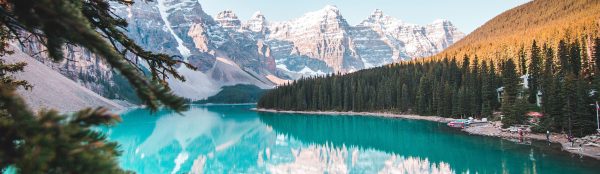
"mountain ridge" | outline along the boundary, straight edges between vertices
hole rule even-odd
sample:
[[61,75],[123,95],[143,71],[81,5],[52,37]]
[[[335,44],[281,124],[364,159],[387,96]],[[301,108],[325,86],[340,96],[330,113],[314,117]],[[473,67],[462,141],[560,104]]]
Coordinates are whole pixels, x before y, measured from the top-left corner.
[[[307,13],[299,17],[286,21],[269,22],[265,16],[260,13],[256,13],[246,22],[242,22],[247,26],[253,26],[252,32],[261,33],[255,38],[264,39],[271,45],[279,66],[284,67],[295,66],[291,63],[287,63],[286,58],[303,62],[310,65],[310,61],[318,60],[325,63],[330,69],[317,67],[319,65],[305,66],[311,69],[319,69],[324,73],[339,72],[351,72],[365,68],[373,67],[404,60],[409,60],[430,55],[439,52],[464,36],[449,20],[437,20],[425,26],[406,23],[393,17],[384,15],[382,10],[376,10],[362,22],[356,25],[350,25],[345,19],[337,7],[329,5],[319,10]],[[293,68],[297,73],[306,67]],[[259,20],[256,19],[258,14]]]
[[[253,14],[251,20],[241,21],[233,11],[226,10],[214,16],[206,14],[197,0],[156,0],[158,1],[137,2],[129,6],[112,2],[115,14],[127,20],[129,24],[125,30],[126,34],[145,49],[177,56],[198,68],[199,71],[193,71],[183,66],[176,67],[183,73],[187,81],[183,82],[169,78],[167,81],[176,94],[192,100],[200,100],[216,94],[225,86],[240,84],[256,85],[266,90],[306,76],[322,75],[338,72],[352,72],[360,69],[379,66],[406,58],[408,54],[403,53],[403,43],[397,40],[381,41],[382,36],[387,37],[385,33],[370,32],[370,28],[358,28],[348,24],[337,7],[327,6],[319,11],[306,13],[319,20],[309,21],[317,27],[306,34],[313,34],[315,38],[302,41],[302,33],[291,34],[281,31],[275,32],[267,17],[260,12]],[[89,51],[79,48],[65,48],[64,52],[74,61],[65,61],[56,63],[44,61],[44,55],[35,58],[74,81],[106,97],[119,99],[136,100],[135,96],[123,86],[118,86],[125,81]],[[23,48],[23,52],[32,55],[44,50],[38,44],[32,43]],[[303,31],[300,27],[281,24],[284,30],[296,28],[298,32]],[[422,35],[426,34],[426,26],[418,28]],[[293,35],[297,37],[286,39],[284,35]],[[438,50],[425,50],[421,52],[437,52]],[[143,67],[148,66],[143,63],[138,64]],[[320,21],[323,16],[328,20]],[[433,42],[425,41],[431,46]],[[441,28],[440,33],[446,33]]]
[[[459,57],[463,55],[476,55],[486,57],[493,57],[496,59],[503,59],[507,57],[516,57],[518,51],[523,44],[527,45],[534,39],[539,42],[547,42],[553,44],[548,46],[556,47],[560,39],[565,39],[569,41],[583,37],[595,37],[599,36],[600,20],[600,14],[597,9],[600,9],[600,1],[594,0],[576,0],[572,1],[552,0],[535,0],[506,11],[491,19],[468,35],[439,54],[432,56],[435,59],[440,59],[446,57]],[[587,44],[592,43],[588,39]],[[499,52],[508,52],[502,54]]]

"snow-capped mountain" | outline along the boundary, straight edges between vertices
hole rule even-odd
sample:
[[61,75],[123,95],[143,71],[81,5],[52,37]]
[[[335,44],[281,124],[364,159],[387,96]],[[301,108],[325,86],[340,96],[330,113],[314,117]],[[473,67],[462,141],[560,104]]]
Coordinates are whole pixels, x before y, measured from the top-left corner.
[[254,17],[247,23],[255,29],[262,28],[263,37],[272,48],[278,67],[285,71],[298,73],[309,72],[313,74],[336,72],[350,72],[361,69],[379,66],[397,61],[429,56],[439,52],[465,36],[447,20],[438,20],[426,26],[410,24],[386,15],[380,10],[376,10],[369,17],[359,24],[354,26],[349,25],[337,7],[329,5],[320,10],[308,13],[301,17],[290,21],[267,23],[263,15],[259,26]]
[[197,0],[159,0],[152,2],[138,2],[131,6],[117,5],[116,13],[126,18],[130,23],[127,34],[147,49],[180,56],[186,61],[199,68],[200,71],[193,71],[181,65],[179,70],[186,78],[187,82],[181,82],[174,80],[169,81],[171,87],[176,94],[195,100],[205,98],[216,94],[222,86],[241,84],[252,84],[264,88],[273,88],[276,84],[269,79],[275,77],[276,68],[274,59],[270,54],[270,48],[263,43],[256,41],[248,34],[238,31],[242,24],[232,11],[225,11],[213,17],[205,13]]
[[[270,88],[304,76],[313,75],[320,75],[337,72],[350,72],[403,60],[431,55],[441,51],[464,36],[449,21],[441,20],[426,26],[408,24],[389,16],[378,10],[358,25],[353,26],[348,23],[336,6],[327,6],[320,10],[308,13],[294,20],[279,22],[270,22],[266,16],[257,11],[248,21],[241,21],[234,11],[226,10],[212,16],[204,12],[200,3],[196,0],[157,0],[137,2],[130,6],[113,3],[115,13],[128,20],[127,35],[148,50],[181,56],[182,59],[197,67],[200,71],[193,71],[183,66],[179,67],[179,72],[187,78],[186,83],[173,80],[168,81],[175,93],[193,100],[203,99],[218,93],[223,86],[242,84],[251,84],[263,88]],[[104,94],[105,88],[120,83],[107,66],[88,51],[68,47],[65,51],[75,63],[67,61],[63,63],[46,63],[56,70],[85,86],[105,96],[114,94]],[[38,49],[35,45],[26,52],[35,53]]]
[[[301,17],[294,20],[278,23],[273,23],[269,25],[269,33],[265,36],[267,41],[272,47],[273,53],[278,61],[278,65],[285,65],[279,67],[285,67],[296,66],[297,68],[291,70],[296,71],[307,68],[313,71],[321,71],[327,73],[340,71],[344,71],[348,69],[360,69],[364,67],[351,43],[351,27],[343,17],[338,9],[333,6],[326,6],[325,8],[318,11],[308,13]],[[311,67],[311,63],[307,60],[301,59],[315,59],[326,64],[328,68],[323,68]],[[297,66],[298,61],[303,62],[307,62],[308,65],[303,66]]]
[[265,16],[259,11],[252,15],[252,16],[249,20],[244,23],[243,29],[251,31],[256,33],[260,35],[259,36],[265,35],[268,29],[268,24]]

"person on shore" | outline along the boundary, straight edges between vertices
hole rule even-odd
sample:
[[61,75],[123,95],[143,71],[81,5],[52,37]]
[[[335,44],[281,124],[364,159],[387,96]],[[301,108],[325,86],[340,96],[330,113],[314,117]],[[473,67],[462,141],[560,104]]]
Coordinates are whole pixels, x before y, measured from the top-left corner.
[[520,127],[517,132],[518,132],[519,137],[522,138],[523,136],[523,131]]
[[546,133],[547,142],[551,143],[550,142],[550,133],[548,129]]
[[520,143],[524,142],[523,141],[523,132],[521,128],[520,127],[517,131],[519,136],[519,138],[518,138]]
[[572,143],[571,144],[571,147],[575,146],[574,145],[574,140],[572,136],[570,135],[566,135],[567,137],[568,142]]

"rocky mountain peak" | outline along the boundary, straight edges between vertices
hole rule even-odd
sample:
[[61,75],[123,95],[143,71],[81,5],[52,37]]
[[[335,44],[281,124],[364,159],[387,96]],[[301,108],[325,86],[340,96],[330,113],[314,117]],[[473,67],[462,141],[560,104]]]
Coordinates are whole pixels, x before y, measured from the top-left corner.
[[366,26],[381,27],[388,28],[392,28],[404,25],[406,24],[400,20],[395,18],[391,16],[386,16],[381,9],[376,9],[373,13],[360,23],[359,25]]
[[438,19],[433,22],[425,27],[428,36],[429,35],[430,36],[430,40],[438,47],[445,48],[449,46],[457,41],[461,39],[465,36],[465,34],[459,31],[449,20],[443,19]]
[[333,5],[327,5],[321,10],[325,11],[338,12],[339,12],[339,8],[338,10],[337,6]]
[[313,25],[313,27],[319,26],[325,28],[349,27],[349,25],[342,15],[340,11],[336,6],[330,5],[326,5],[325,7],[319,10],[307,13],[301,17],[291,21],[292,25],[300,25],[296,27],[302,28],[301,25],[308,26]]
[[220,12],[216,15],[215,19],[219,24],[221,26],[224,28],[229,29],[235,29],[240,27],[241,26],[241,22],[235,13],[231,10],[227,10]]
[[315,17],[328,18],[330,17],[335,18],[340,17],[342,16],[339,9],[336,6],[332,5],[326,5],[325,7],[317,11],[311,12],[306,14],[305,17],[310,16]]
[[264,33],[266,30],[268,24],[267,23],[266,17],[259,11],[256,11],[252,16],[244,25],[244,29],[259,33]]
[[376,9],[369,17],[369,19],[376,20],[382,19],[384,16],[383,11],[379,9]]
[[254,13],[250,19],[253,20],[258,20],[265,21],[266,19],[266,18],[262,13],[261,11],[258,11]]

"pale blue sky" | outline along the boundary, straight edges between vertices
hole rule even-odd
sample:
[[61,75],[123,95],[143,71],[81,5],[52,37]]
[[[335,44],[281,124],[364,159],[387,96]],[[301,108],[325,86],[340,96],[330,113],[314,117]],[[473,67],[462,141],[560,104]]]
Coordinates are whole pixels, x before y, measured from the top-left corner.
[[451,21],[463,32],[468,33],[472,31],[490,19],[504,11],[525,3],[530,0],[414,0],[410,1],[404,0],[292,0],[199,0],[206,12],[213,16],[220,11],[228,9],[232,10],[244,21],[257,11],[261,11],[269,21],[283,21],[296,18],[307,12],[319,10],[326,5],[336,5],[351,25],[357,24],[367,17],[376,9],[382,9],[385,15],[389,15],[397,18],[409,23],[420,24],[427,24],[432,22],[437,19],[447,19]]

